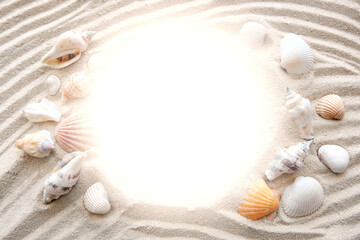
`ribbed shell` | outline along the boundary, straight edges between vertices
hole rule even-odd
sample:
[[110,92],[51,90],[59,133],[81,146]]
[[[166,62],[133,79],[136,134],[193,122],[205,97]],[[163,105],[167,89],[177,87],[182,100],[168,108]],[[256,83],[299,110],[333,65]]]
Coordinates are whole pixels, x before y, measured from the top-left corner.
[[73,74],[72,74],[69,80],[65,85],[62,90],[64,98],[67,99],[81,98],[86,96],[91,93],[92,89],[91,85],[91,81],[89,77],[83,73],[81,72],[77,72]]
[[349,153],[343,148],[337,145],[324,145],[319,148],[318,152],[318,156],[321,161],[334,172],[337,173],[341,173],[345,171],[348,165],[350,158]]
[[273,189],[270,189],[264,180],[261,179],[254,182],[250,187],[247,193],[247,196],[245,196],[240,204],[240,208],[238,209],[238,213],[247,218],[252,220],[256,220],[270,214],[271,213],[278,209],[279,205],[280,193]]
[[46,80],[45,83],[48,95],[52,96],[56,95],[59,90],[61,85],[61,81],[58,77],[54,75],[50,75]]
[[16,141],[15,146],[20,149],[21,149],[30,155],[36,157],[41,158],[49,155],[50,153],[54,148],[54,142],[51,137],[50,132],[46,130],[42,130],[40,131],[26,135],[22,138]]
[[316,112],[322,117],[326,119],[337,119],[339,120],[343,118],[345,113],[345,106],[343,101],[340,96],[334,94],[330,94],[321,98],[318,100],[316,108]]
[[38,103],[31,103],[24,107],[22,110],[26,118],[31,122],[37,122],[54,121],[58,122],[61,118],[61,114],[54,103],[50,101],[45,98],[44,98]]
[[97,182],[88,188],[84,196],[84,205],[87,210],[92,213],[97,214],[105,214],[109,212],[111,208],[111,206],[108,193],[102,184],[103,183]]
[[324,194],[323,189],[319,182],[315,179],[311,177],[297,177],[293,183],[285,189],[282,198],[282,203],[285,214],[291,217],[300,217],[309,215],[313,213],[318,210],[321,206],[323,202],[324,198]]
[[241,42],[246,45],[246,46],[254,49],[259,48],[263,45],[265,36],[267,31],[265,26],[257,22],[246,22],[241,29],[239,34]]

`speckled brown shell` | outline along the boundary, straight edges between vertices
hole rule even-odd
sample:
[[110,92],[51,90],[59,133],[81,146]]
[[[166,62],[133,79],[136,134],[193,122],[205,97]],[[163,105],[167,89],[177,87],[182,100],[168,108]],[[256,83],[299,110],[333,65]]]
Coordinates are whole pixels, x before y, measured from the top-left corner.
[[319,99],[317,103],[316,110],[317,114],[326,119],[335,119],[339,120],[343,118],[345,113],[345,106],[343,100],[339,96],[334,94],[330,94]]

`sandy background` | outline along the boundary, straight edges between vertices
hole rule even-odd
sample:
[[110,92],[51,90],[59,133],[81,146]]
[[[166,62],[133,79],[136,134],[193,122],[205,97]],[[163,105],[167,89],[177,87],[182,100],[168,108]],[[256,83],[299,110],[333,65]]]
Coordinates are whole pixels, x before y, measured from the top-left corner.
[[[0,239],[204,239],[359,239],[360,179],[359,150],[360,130],[359,126],[360,58],[360,4],[356,1],[325,0],[321,1],[176,1],[151,0],[147,1],[38,1],[0,1],[0,167]],[[313,118],[315,143],[304,167],[295,174],[281,177],[272,182],[269,186],[282,190],[298,176],[313,176],[324,186],[325,198],[323,206],[314,214],[301,218],[288,218],[281,208],[275,220],[263,219],[255,222],[245,219],[236,212],[244,187],[237,189],[221,202],[209,209],[166,208],[126,201],[122,194],[110,194],[113,208],[106,216],[96,216],[89,213],[83,208],[82,197],[87,188],[100,179],[110,192],[115,192],[111,186],[91,164],[84,164],[79,182],[71,193],[47,206],[41,203],[43,184],[56,163],[65,153],[58,145],[55,152],[42,160],[31,157],[14,147],[13,143],[25,133],[45,129],[52,131],[56,123],[32,124],[22,115],[21,108],[31,101],[39,100],[47,95],[44,82],[48,75],[55,74],[65,82],[71,73],[84,69],[91,54],[98,52],[102,45],[116,35],[137,27],[158,23],[164,20],[196,24],[200,26],[220,29],[236,37],[243,23],[249,20],[257,20],[269,28],[262,54],[269,62],[265,67],[275,91],[280,93],[288,86],[310,99],[314,108],[318,99],[326,94],[335,93],[342,97],[347,107],[345,118],[340,121],[325,120],[314,114]],[[63,32],[74,28],[89,29],[99,31],[89,49],[77,63],[61,70],[52,70],[40,64],[40,59],[50,47],[49,43]],[[315,60],[314,71],[300,78],[292,78],[279,68],[279,46],[281,37],[290,32],[299,34],[310,44],[314,51]],[[351,158],[348,169],[342,174],[335,175],[317,159],[316,152],[322,144],[337,144],[346,148]],[[286,114],[285,108],[281,108],[278,113],[283,116],[276,126],[279,136],[265,153],[272,156],[282,148],[297,143],[299,139],[293,124]],[[73,109],[84,104],[87,100],[71,102],[60,107],[64,117],[68,116]],[[263,164],[253,172],[255,176],[266,168]],[[60,94],[48,98],[60,104]],[[264,156],[261,161],[268,162],[271,157]],[[278,101],[284,97],[279,95]]]

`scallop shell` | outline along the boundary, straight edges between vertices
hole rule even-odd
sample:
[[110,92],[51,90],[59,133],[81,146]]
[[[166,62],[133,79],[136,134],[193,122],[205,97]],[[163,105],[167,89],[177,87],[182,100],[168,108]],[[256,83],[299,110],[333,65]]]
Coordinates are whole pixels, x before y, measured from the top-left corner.
[[265,36],[267,31],[265,26],[257,22],[248,22],[243,25],[243,26],[240,31],[239,36],[240,34],[240,40],[248,47],[254,49],[259,48],[263,46]]
[[45,55],[41,61],[44,64],[50,67],[57,68],[62,68],[68,66],[73,63],[77,61],[80,57],[82,52],[86,50],[91,40],[95,33],[92,31],[88,31],[82,32],[78,30],[71,30],[73,31],[68,31],[60,35],[55,44],[49,52]]
[[326,119],[337,119],[339,120],[343,118],[345,113],[345,106],[343,101],[340,96],[334,94],[330,94],[321,98],[318,100],[316,108],[316,112],[322,117]]
[[57,76],[53,75],[51,75],[46,79],[45,83],[48,95],[52,96],[56,95],[59,90],[61,85],[61,81],[60,80]]
[[48,203],[71,191],[71,190],[78,180],[79,179],[82,161],[87,157],[87,154],[82,152],[74,152],[64,156],[57,164],[53,170],[51,176],[47,180],[44,185],[43,202]]
[[111,208],[111,206],[108,194],[102,183],[98,182],[88,188],[84,196],[84,205],[87,210],[92,213],[97,214],[105,214],[109,212]]
[[275,179],[281,175],[285,173],[292,173],[296,171],[303,166],[305,158],[309,155],[310,147],[313,140],[308,141],[299,143],[288,148],[282,149],[279,154],[277,154],[265,172],[265,174],[268,180],[271,181]]
[[299,74],[308,73],[312,69],[314,61],[312,51],[309,45],[299,36],[295,34],[291,33],[282,38],[280,46],[281,60],[280,66],[290,73]]
[[61,147],[63,149],[68,152],[81,151],[85,151],[90,149],[90,148],[94,147],[98,144],[99,140],[97,131],[93,123],[90,119],[83,115],[76,115],[68,118],[59,123],[55,129],[55,138],[58,143]]
[[259,179],[252,184],[249,189],[246,196],[245,196],[240,204],[240,208],[238,209],[238,213],[247,218],[252,220],[256,220],[270,214],[278,209],[279,205],[280,193],[274,189],[270,189],[263,179]]
[[54,143],[52,139],[49,131],[45,130],[41,130],[41,131],[26,135],[22,138],[16,141],[15,146],[20,149],[21,149],[30,155],[36,157],[41,158],[49,155],[50,153],[54,148]]
[[92,88],[91,85],[91,81],[89,77],[83,73],[81,72],[77,72],[73,74],[72,74],[69,80],[63,88],[62,90],[64,98],[67,99],[81,98],[86,96],[91,93]]
[[313,213],[318,210],[321,206],[323,202],[324,198],[324,194],[323,189],[319,182],[315,179],[311,177],[304,177],[300,176],[295,179],[294,183],[287,187],[284,191],[282,198],[282,203],[284,210],[285,214],[291,217],[300,217],[309,215]]
[[324,145],[319,148],[318,152],[318,156],[321,161],[323,161],[326,166],[330,168],[333,172],[337,173],[341,173],[345,171],[348,165],[350,158],[350,157],[347,151],[343,148],[337,145]]
[[285,105],[288,110],[288,112],[290,116],[299,128],[299,133],[302,139],[310,140],[313,139],[312,120],[312,111],[311,107],[310,102],[308,99],[302,98],[301,94],[296,94],[295,92],[288,88],[287,87],[286,101]]
[[50,101],[45,98],[44,98],[38,103],[31,103],[26,106],[22,110],[26,118],[31,122],[37,122],[54,121],[58,122],[61,118],[61,114],[54,103]]

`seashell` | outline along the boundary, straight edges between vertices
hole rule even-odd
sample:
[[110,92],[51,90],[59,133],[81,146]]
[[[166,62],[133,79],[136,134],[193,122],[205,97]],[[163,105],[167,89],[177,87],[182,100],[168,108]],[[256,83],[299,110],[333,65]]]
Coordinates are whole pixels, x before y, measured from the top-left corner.
[[284,37],[281,41],[280,47],[281,61],[280,66],[285,69],[289,73],[299,74],[308,73],[312,69],[314,60],[312,51],[309,45],[299,36],[295,34],[291,33]]
[[84,97],[91,93],[92,88],[91,85],[91,81],[89,77],[83,73],[81,72],[77,72],[73,74],[72,74],[69,80],[63,88],[62,90],[64,98],[67,99],[71,99]]
[[309,155],[310,147],[313,140],[308,141],[299,143],[288,148],[282,149],[275,157],[265,172],[265,174],[268,180],[271,181],[275,179],[281,175],[285,173],[292,173],[296,171],[303,166],[305,158]]
[[316,108],[316,112],[322,117],[326,119],[337,119],[339,120],[343,118],[345,113],[345,106],[343,101],[340,96],[334,94],[330,94],[321,98],[318,100]]
[[63,149],[68,152],[81,151],[85,151],[97,145],[99,141],[98,136],[96,129],[91,120],[83,115],[76,115],[68,118],[59,123],[55,129],[55,138],[58,143],[61,147]]
[[309,140],[313,139],[312,120],[312,111],[311,107],[310,102],[308,99],[302,98],[301,94],[296,94],[295,92],[288,88],[287,87],[286,101],[285,105],[291,117],[298,127],[300,136],[304,139]]
[[267,30],[265,26],[257,22],[248,22],[243,25],[243,26],[240,31],[239,36],[240,34],[240,39],[244,45],[245,44],[248,47],[254,49],[259,48],[263,46],[264,40]]
[[81,166],[82,162],[87,156],[87,154],[82,152],[74,152],[64,156],[57,164],[53,170],[51,176],[47,180],[44,185],[43,202],[45,203],[49,203],[54,200],[59,198],[61,196],[70,192],[73,187],[77,182],[80,175]]
[[108,194],[102,183],[98,182],[88,188],[84,196],[84,205],[87,210],[92,213],[97,214],[105,214],[109,212],[111,208],[111,206]]
[[54,103],[50,101],[45,98],[44,98],[38,103],[31,103],[24,107],[22,110],[26,118],[31,122],[37,122],[54,121],[58,122],[61,118],[61,114]]
[[341,173],[344,172],[348,165],[350,158],[350,157],[347,151],[343,148],[337,145],[324,145],[319,148],[318,152],[318,156],[321,161],[323,161],[326,166],[330,168],[333,172],[337,173]]
[[294,183],[289,186],[284,190],[282,198],[282,203],[284,210],[285,214],[291,217],[300,217],[309,215],[313,213],[318,210],[321,206],[323,202],[324,198],[324,194],[323,189],[319,182],[315,179],[311,177],[304,177],[300,176],[295,179]]
[[47,91],[48,94],[52,96],[56,95],[56,94],[59,90],[61,85],[61,81],[60,80],[57,76],[53,75],[50,75],[46,80],[45,82]]
[[20,139],[15,142],[15,146],[20,149],[21,149],[30,155],[36,157],[41,158],[49,155],[50,153],[54,148],[54,143],[52,139],[49,131],[45,130],[42,130],[37,132],[30,134],[25,135],[24,137]]
[[95,33],[95,32],[91,31],[87,31],[83,32],[78,30],[71,30],[64,33],[60,35],[55,44],[49,52],[45,55],[41,61],[44,64],[50,67],[57,68],[62,68],[68,66],[73,63],[77,61],[80,57],[82,52],[83,52],[87,49],[90,42]]
[[242,202],[240,204],[240,208],[238,209],[238,213],[247,218],[252,220],[256,220],[270,214],[278,209],[279,205],[279,200],[281,195],[278,191],[274,189],[270,189],[263,179],[260,179],[252,183],[247,193],[247,196],[243,198]]

